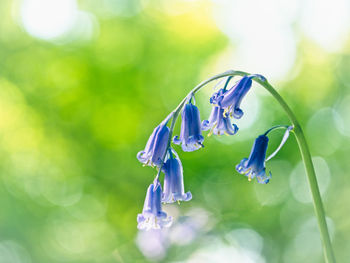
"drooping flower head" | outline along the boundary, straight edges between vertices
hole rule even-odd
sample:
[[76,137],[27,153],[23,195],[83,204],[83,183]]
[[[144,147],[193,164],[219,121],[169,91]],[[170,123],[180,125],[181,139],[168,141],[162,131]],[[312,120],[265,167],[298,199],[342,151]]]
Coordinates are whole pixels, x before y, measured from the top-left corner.
[[172,217],[168,217],[166,213],[162,211],[161,199],[162,193],[162,189],[160,184],[158,180],[157,180],[149,186],[147,192],[142,213],[137,215],[138,229],[142,230],[157,229],[170,226],[172,222]]
[[189,152],[194,151],[202,147],[203,147],[202,143],[204,139],[202,135],[201,127],[200,114],[198,108],[189,101],[185,106],[182,112],[182,119],[180,137],[176,136],[174,137],[173,142],[176,144],[181,144],[183,151]]
[[210,102],[213,106],[209,119],[202,122],[202,130],[211,130],[209,135],[213,133],[218,135],[225,134],[230,135],[234,135],[238,130],[237,124],[232,124],[230,117],[233,117],[237,119],[241,118],[243,116],[243,112],[240,108],[240,105],[243,98],[249,90],[252,84],[252,78],[256,75],[251,75],[242,77],[230,90],[225,90],[231,78],[228,78],[225,84],[224,88],[220,89],[211,96]]
[[265,184],[269,182],[271,175],[272,174],[266,175],[265,160],[266,154],[269,138],[265,135],[260,135],[255,141],[250,154],[249,159],[245,158],[236,166],[236,170],[240,173],[246,175],[249,181],[250,180],[256,177],[259,183]]
[[155,165],[159,167],[160,167],[162,163],[162,159],[166,151],[169,137],[169,129],[167,126],[167,121],[164,121],[154,129],[150,137],[149,138],[145,148],[143,151],[138,152],[137,157],[138,160],[146,165],[154,166]]
[[241,101],[250,89],[252,85],[252,78],[255,76],[253,75],[249,76],[245,76],[240,79],[233,87],[222,94],[222,95],[218,97],[217,102],[218,105],[235,118],[238,119],[242,117],[243,116],[243,112],[240,108]]
[[162,197],[162,201],[165,203],[172,203],[178,201],[188,201],[192,199],[192,194],[189,192],[185,193],[184,188],[183,172],[183,168],[180,159],[176,156],[174,156],[171,149],[169,150],[170,158],[166,162],[163,167],[163,171],[165,175],[164,180],[164,189]]
[[216,135],[222,135],[224,134],[229,135],[233,135],[238,132],[238,128],[236,124],[232,124],[230,118],[227,113],[225,113],[223,108],[221,108],[218,106],[214,106],[212,109],[211,113],[208,120],[204,120],[202,123],[202,130],[206,131],[210,129],[210,131],[209,136],[213,133]]
[[277,126],[270,129],[264,134],[259,136],[255,141],[252,148],[249,158],[242,159],[240,163],[235,167],[238,172],[247,176],[249,181],[256,177],[258,182],[262,184],[267,184],[271,178],[271,171],[267,176],[266,172],[265,163],[269,160],[275,156],[282,147],[286,141],[289,136],[289,132],[294,128],[291,126],[288,127],[278,148],[266,159],[266,154],[269,138],[268,140],[267,134],[274,129],[282,127],[281,126]]

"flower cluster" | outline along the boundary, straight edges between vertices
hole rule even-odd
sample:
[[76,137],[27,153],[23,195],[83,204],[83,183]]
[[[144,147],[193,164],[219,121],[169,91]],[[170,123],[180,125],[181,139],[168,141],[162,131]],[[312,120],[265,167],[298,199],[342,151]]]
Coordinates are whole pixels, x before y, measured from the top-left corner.
[[216,135],[220,135],[224,134],[229,135],[233,135],[237,133],[238,129],[237,125],[231,123],[231,117],[234,117],[235,119],[239,119],[243,116],[243,112],[240,106],[242,100],[247,93],[250,89],[252,85],[252,78],[254,75],[250,76],[245,76],[239,81],[230,89],[226,91],[226,86],[218,91],[214,93],[210,99],[210,103],[213,104],[212,110],[209,119],[202,122],[202,130],[210,130],[209,136],[213,133]]
[[[193,195],[189,192],[185,192],[183,172],[183,167],[178,155],[171,146],[171,140],[174,144],[181,145],[182,151],[191,152],[202,148],[204,139],[202,131],[210,130],[208,136],[212,134],[219,135],[233,135],[237,133],[238,129],[237,125],[232,123],[232,119],[240,119],[243,115],[243,111],[241,108],[241,102],[252,86],[252,78],[257,77],[264,81],[263,76],[257,75],[244,76],[229,89],[227,87],[232,77],[228,77],[224,86],[217,91],[211,96],[209,101],[212,106],[212,110],[208,119],[201,122],[200,113],[198,107],[192,103],[195,95],[191,92],[186,99],[178,107],[181,112],[182,121],[180,135],[170,139],[174,125],[169,129],[167,125],[170,119],[175,123],[177,116],[176,110],[155,128],[148,141],[144,150],[139,152],[137,155],[138,160],[145,165],[158,167],[158,173],[154,181],[148,188],[142,213],[138,215],[137,220],[139,229],[155,229],[170,226],[172,221],[162,209],[162,204],[191,200]],[[281,126],[272,128],[262,135],[258,137],[255,141],[249,158],[245,158],[236,166],[236,170],[240,173],[245,174],[250,180],[256,177],[259,183],[268,183],[272,174],[267,176],[265,170],[265,162],[270,159],[278,152],[285,142],[292,128],[288,127],[286,134],[277,150],[266,159],[266,152],[268,144],[268,139],[267,134],[275,128],[280,128]],[[159,180],[159,176],[162,171],[164,175],[163,189]]]
[[185,193],[184,189],[183,168],[180,160],[177,154],[173,149],[169,148],[167,154],[168,158],[161,168],[161,170],[164,174],[164,185],[163,190],[157,176],[155,180],[148,188],[142,213],[138,215],[137,220],[139,229],[158,229],[164,227],[170,226],[172,222],[172,218],[168,217],[166,213],[162,211],[162,203],[170,203],[184,201],[188,201],[192,199],[192,194],[189,192]]

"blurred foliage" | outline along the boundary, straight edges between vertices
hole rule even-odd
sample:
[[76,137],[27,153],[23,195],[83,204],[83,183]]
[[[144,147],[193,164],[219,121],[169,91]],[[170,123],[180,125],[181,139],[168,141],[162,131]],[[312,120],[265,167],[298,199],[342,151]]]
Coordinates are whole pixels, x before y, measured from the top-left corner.
[[[98,1],[80,1],[78,6],[94,15],[98,25],[95,35],[88,41],[71,40],[64,43],[41,40],[31,36],[20,26],[16,11],[20,2],[0,1],[0,123],[0,262],[146,262],[153,257],[146,258],[137,245],[136,215],[141,211],[146,189],[156,172],[148,167],[143,168],[134,156],[143,148],[154,127],[170,112],[190,89],[203,79],[227,69],[213,66],[213,61],[230,43],[208,16],[209,3],[194,7],[188,12],[174,16],[160,10],[156,1],[143,10],[126,16],[107,12]],[[158,260],[165,262],[181,262],[211,243],[231,244],[228,234],[237,229],[252,229],[256,235],[263,238],[263,248],[257,253],[268,262],[322,262],[322,254],[315,222],[306,223],[314,217],[312,204],[296,197],[299,179],[302,186],[307,183],[302,171],[295,168],[301,159],[293,136],[268,167],[273,175],[270,185],[258,185],[237,174],[233,168],[240,159],[248,155],[254,138],[272,125],[288,122],[284,114],[272,99],[259,89],[256,95],[259,101],[255,123],[231,138],[207,138],[204,150],[186,154],[176,147],[184,166],[186,190],[190,190],[195,198],[190,202],[170,207],[172,213],[182,216],[198,208],[205,210],[209,218],[190,243],[168,245],[166,255]],[[330,219],[335,251],[340,263],[350,257],[349,193],[350,185],[346,179],[349,168],[349,77],[350,63],[349,46],[339,53],[329,53],[304,38],[299,44],[296,64],[291,78],[276,85],[301,120],[315,156],[322,157],[326,164],[320,184],[324,189],[325,208]],[[207,88],[206,92],[197,97],[203,120],[211,109],[207,99],[212,89]],[[275,132],[268,151],[277,147],[282,132]],[[132,11],[138,1],[131,1],[123,12]],[[245,245],[247,249],[255,246],[248,240],[235,246]],[[241,69],[232,60],[232,68]],[[299,176],[295,186],[293,176]],[[246,102],[244,110],[251,106]]]

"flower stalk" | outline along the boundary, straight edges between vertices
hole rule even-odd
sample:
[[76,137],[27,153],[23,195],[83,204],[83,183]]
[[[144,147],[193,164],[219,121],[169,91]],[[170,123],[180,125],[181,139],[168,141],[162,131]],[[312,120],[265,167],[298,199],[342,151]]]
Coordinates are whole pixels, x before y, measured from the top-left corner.
[[303,132],[300,125],[292,111],[283,99],[279,94],[267,81],[263,81],[259,79],[254,80],[263,86],[266,90],[270,92],[273,97],[277,100],[284,110],[292,123],[294,127],[293,130],[301,153],[305,168],[312,197],[315,212],[322,240],[325,260],[328,263],[334,263],[336,262],[326,221],[325,213],[319,189],[317,181],[316,175],[311,156],[310,151]]

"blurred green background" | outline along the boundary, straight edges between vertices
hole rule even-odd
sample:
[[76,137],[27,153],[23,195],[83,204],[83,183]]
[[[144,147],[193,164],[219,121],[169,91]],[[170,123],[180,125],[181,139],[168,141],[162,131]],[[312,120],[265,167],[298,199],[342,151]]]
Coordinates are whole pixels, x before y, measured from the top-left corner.
[[[206,137],[204,149],[191,153],[183,153],[180,147],[175,147],[184,165],[185,189],[192,192],[193,200],[179,205],[167,205],[164,209],[176,219],[174,225],[166,231],[137,232],[136,215],[141,212],[146,190],[156,173],[154,169],[142,166],[136,159],[136,153],[143,149],[153,129],[198,82],[230,68],[264,74],[275,86],[294,110],[303,126],[312,151],[336,255],[339,262],[348,262],[350,255],[349,163],[350,147],[350,9],[348,0],[321,1],[311,0],[304,1],[156,0],[0,0],[0,263],[45,263],[72,262],[76,263],[149,262],[236,262],[243,263],[286,262],[323,262],[320,240],[306,179],[293,135],[279,154],[266,165],[273,175],[269,185],[260,185],[237,173],[233,167],[244,157],[248,157],[254,138],[275,124],[289,124],[279,107],[261,87],[255,85],[242,104],[245,116],[237,122],[241,130],[234,137]],[[211,107],[208,99],[213,90],[210,85],[196,96],[202,119],[207,119]],[[269,153],[279,144],[283,132],[277,130],[270,138]]]

